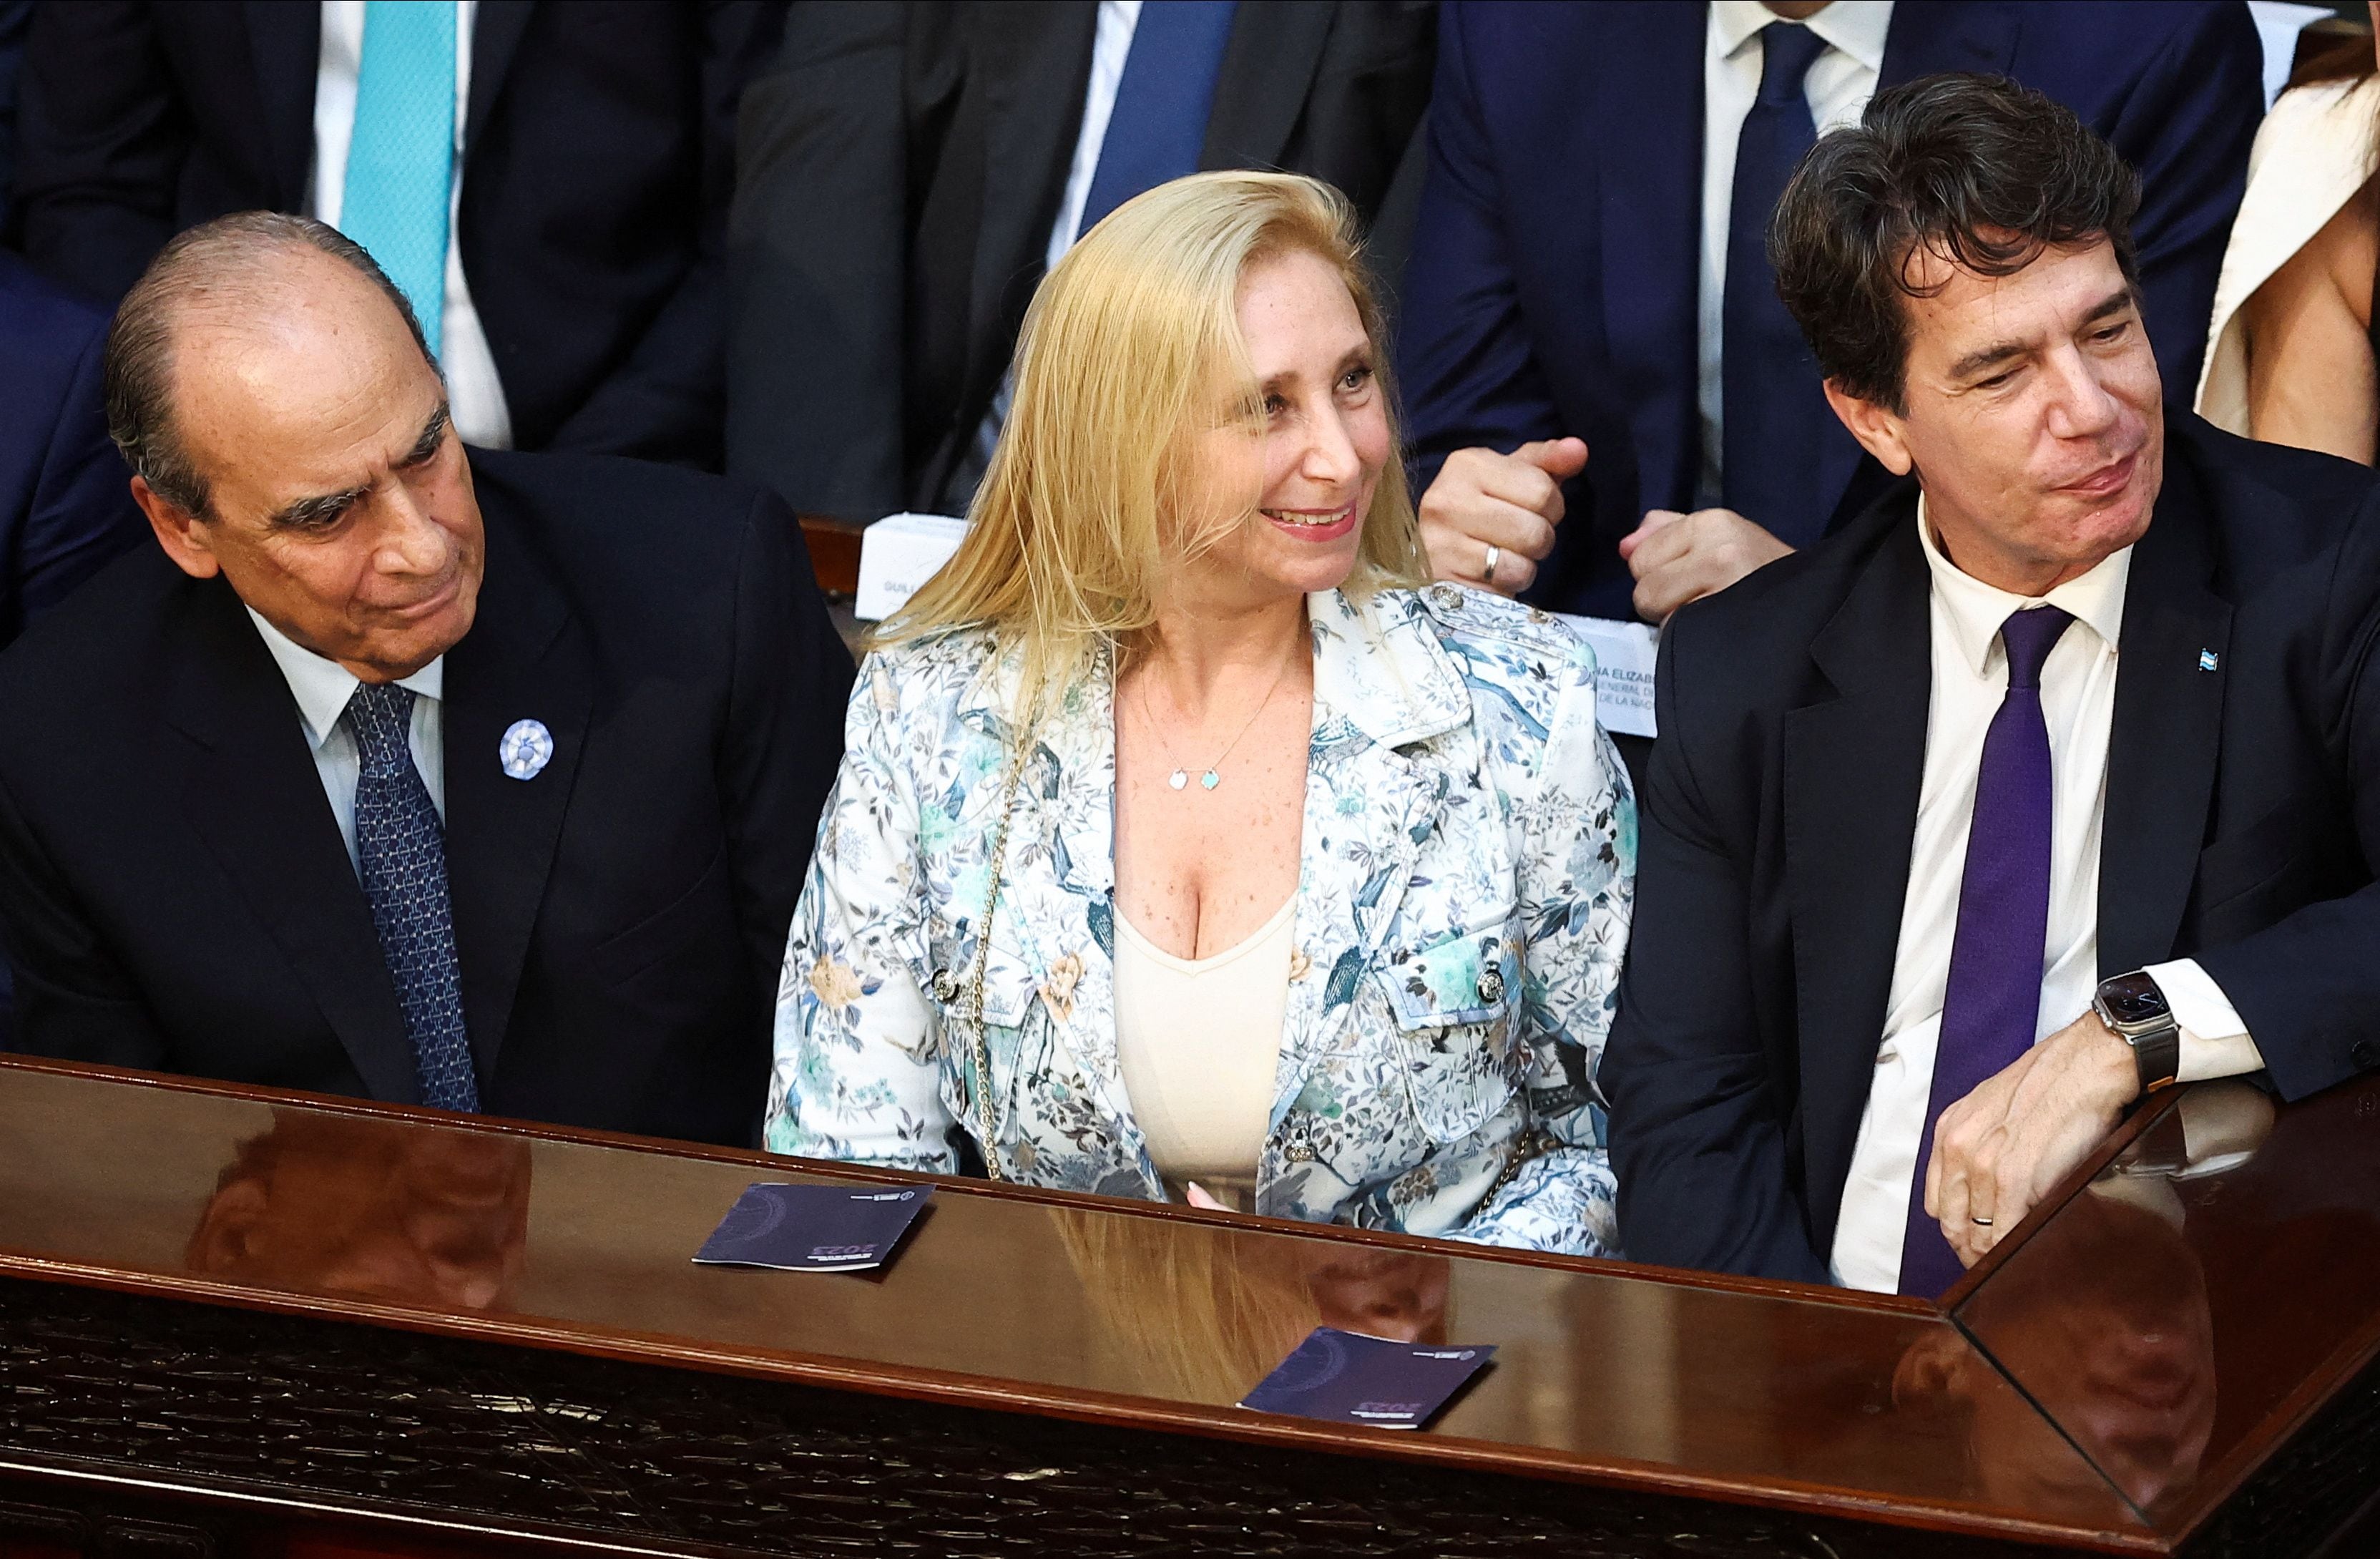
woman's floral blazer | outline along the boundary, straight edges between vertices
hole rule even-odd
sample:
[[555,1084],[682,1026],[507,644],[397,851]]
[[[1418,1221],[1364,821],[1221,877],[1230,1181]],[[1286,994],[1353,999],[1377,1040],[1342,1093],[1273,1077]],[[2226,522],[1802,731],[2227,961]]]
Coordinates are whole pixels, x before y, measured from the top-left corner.
[[[1612,1252],[1614,1191],[1593,1074],[1611,1020],[1629,920],[1636,846],[1635,803],[1614,749],[1595,723],[1594,657],[1556,618],[1492,595],[1440,584],[1355,603],[1335,591],[1309,597],[1315,693],[1291,991],[1268,1137],[1257,1169],[1258,1213],[1575,1253]],[[1120,1075],[1112,1009],[1114,757],[1111,656],[1041,719],[1017,786],[984,981],[984,1079],[967,1012],[1013,733],[1006,718],[1018,670],[982,630],[958,630],[868,656],[848,707],[845,754],[792,927],[778,1001],[767,1146],[783,1153],[946,1173],[959,1169],[963,1139],[1008,1180],[1153,1200],[1164,1195]]]

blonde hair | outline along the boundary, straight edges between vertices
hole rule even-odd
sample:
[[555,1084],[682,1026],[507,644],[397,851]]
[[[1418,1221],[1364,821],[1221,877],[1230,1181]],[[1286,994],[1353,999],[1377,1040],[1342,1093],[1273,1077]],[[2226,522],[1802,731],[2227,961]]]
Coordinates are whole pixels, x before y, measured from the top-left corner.
[[1169,1222],[1072,1209],[1051,1209],[1050,1215],[1115,1358],[1131,1363],[1145,1394],[1194,1402],[1235,1402],[1325,1320],[1311,1289],[1307,1245],[1264,1232],[1184,1231]]
[[[1212,547],[1244,515],[1202,527],[1162,524],[1180,489],[1180,446],[1221,377],[1235,373],[1246,385],[1251,427],[1261,415],[1237,317],[1238,284],[1251,264],[1286,253],[1309,252],[1334,267],[1345,284],[1367,335],[1386,396],[1386,345],[1380,312],[1363,267],[1352,206],[1328,184],[1295,175],[1231,171],[1192,175],[1153,189],[1117,208],[1071,249],[1038,288],[1019,336],[1012,408],[969,514],[970,530],[953,558],[870,637],[877,648],[961,627],[989,627],[1022,666],[1015,716],[1030,716],[1044,688],[1062,688],[1085,673],[1104,646],[1130,647],[1152,623],[1160,581],[1168,564]],[[1390,457],[1363,522],[1358,563],[1343,588],[1357,601],[1388,585],[1420,585],[1428,574],[1401,463]]]

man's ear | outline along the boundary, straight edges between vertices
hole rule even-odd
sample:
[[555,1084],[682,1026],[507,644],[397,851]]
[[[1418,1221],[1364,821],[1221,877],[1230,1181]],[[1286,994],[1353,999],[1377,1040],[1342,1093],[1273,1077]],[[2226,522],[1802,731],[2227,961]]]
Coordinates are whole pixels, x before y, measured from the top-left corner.
[[1902,418],[1884,405],[1853,396],[1830,378],[1823,386],[1831,408],[1858,442],[1895,476],[1904,476],[1913,469],[1914,459],[1902,438]]
[[162,547],[178,566],[195,579],[213,578],[221,568],[207,542],[204,523],[156,492],[138,474],[129,482],[133,498],[147,518]]

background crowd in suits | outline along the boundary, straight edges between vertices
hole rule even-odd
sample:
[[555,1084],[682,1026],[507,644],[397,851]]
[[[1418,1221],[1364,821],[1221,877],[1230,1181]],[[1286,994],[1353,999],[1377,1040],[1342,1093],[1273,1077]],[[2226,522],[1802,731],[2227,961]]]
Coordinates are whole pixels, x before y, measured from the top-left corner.
[[[771,484],[800,511],[862,520],[904,508],[961,513],[979,472],[1019,322],[1047,260],[1063,250],[1113,104],[1147,86],[1100,36],[1128,6],[709,0],[702,4],[483,0],[470,13],[451,240],[501,396],[493,431],[456,413],[474,442],[638,456],[729,471]],[[1424,0],[1277,0],[1226,14],[1202,122],[1145,181],[1209,166],[1283,166],[1338,185],[1370,223],[1372,258],[1396,304],[1403,399],[1421,487],[1454,450],[1579,435],[1591,450],[1531,599],[1624,619],[1632,584],[1618,545],[1647,511],[1728,505],[1792,546],[1855,511],[1881,477],[1827,414],[1789,327],[1728,353],[1718,377],[1795,384],[1771,441],[1811,444],[1785,486],[1718,469],[1724,432],[1706,344],[1724,238],[1731,108],[1705,99],[1718,61],[1699,6],[1428,4]],[[61,291],[106,307],[173,232],[229,211],[319,208],[326,5],[13,0],[0,6],[0,92],[8,241]],[[2169,384],[2192,385],[2261,104],[2259,48],[2246,6],[2223,0],[2073,0],[2046,8],[1990,0],[1904,0],[1873,47],[1851,43],[1846,7],[1808,24],[1843,45],[1812,67],[1851,110],[1877,86],[1947,68],[2005,72],[2071,106],[2145,175],[2140,242],[2151,326]],[[0,328],[43,339],[9,356],[64,384],[96,326],[13,263]],[[63,570],[138,538],[91,501]],[[35,520],[8,582],[38,609],[50,564]],[[96,421],[72,411],[60,431],[93,447]],[[31,442],[10,418],[0,474]],[[97,381],[34,404],[91,403]],[[1727,295],[1765,293],[1764,277],[1733,276]]]
[[[2007,74],[2066,104],[2142,173],[2136,232],[2147,324],[2173,407],[2192,403],[2265,104],[2256,28],[2234,0],[1902,0],[1886,12],[1817,11],[1791,79],[1748,45],[1778,15],[1651,1],[1572,6],[1387,0],[1164,0],[1027,5],[817,0],[476,0],[463,7],[446,291],[438,297],[459,428],[472,443],[668,461],[762,483],[795,510],[864,520],[902,508],[963,513],[1002,417],[1011,354],[1034,286],[1076,235],[1123,197],[1196,169],[1270,165],[1315,175],[1344,189],[1366,222],[1396,327],[1402,397],[1418,493],[1462,451],[1586,442],[1527,489],[1423,510],[1440,573],[1507,589],[1534,564],[1533,603],[1623,619],[1642,605],[1624,541],[1655,511],[1727,510],[1781,549],[1806,546],[1854,517],[1887,481],[1831,416],[1742,215],[1764,219],[1792,153],[1882,89],[1940,70]],[[0,169],[6,198],[0,258],[0,642],[148,532],[106,437],[97,368],[110,309],[174,234],[228,212],[334,213],[322,152],[346,143],[333,103],[353,100],[360,0],[268,5],[219,0],[0,0]],[[726,1139],[742,1128],[692,1106],[645,1124]],[[765,1045],[747,1056],[736,1109],[759,1103]],[[540,546],[568,552],[567,524],[540,522]],[[569,1114],[605,1125],[600,1100]]]

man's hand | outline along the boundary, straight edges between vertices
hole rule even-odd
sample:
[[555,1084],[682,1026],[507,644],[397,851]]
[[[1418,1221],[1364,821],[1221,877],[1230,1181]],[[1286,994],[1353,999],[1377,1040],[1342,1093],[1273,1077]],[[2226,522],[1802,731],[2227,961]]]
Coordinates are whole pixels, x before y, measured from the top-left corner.
[[[1524,444],[1509,457],[1483,447],[1461,449],[1449,457],[1419,503],[1422,533],[1434,578],[1488,587],[1509,596],[1525,589],[1536,579],[1537,564],[1548,555],[1566,507],[1560,485],[1584,469],[1588,453],[1584,440],[1569,437]],[[1490,546],[1498,550],[1493,569],[1487,567]]]
[[1944,1110],[1937,1125],[1932,1157],[1925,1168],[1925,1210],[1938,1219],[1946,1240],[1963,1263],[1972,1266],[2024,1216],[2044,1193],[2104,1139],[2140,1089],[2133,1052],[2090,1011]]
[[1685,513],[1658,509],[1647,512],[1636,531],[1620,541],[1619,551],[1637,581],[1632,601],[1643,619],[1657,625],[1686,603],[1726,588],[1746,575],[1794,550],[1733,510],[1716,508]]

